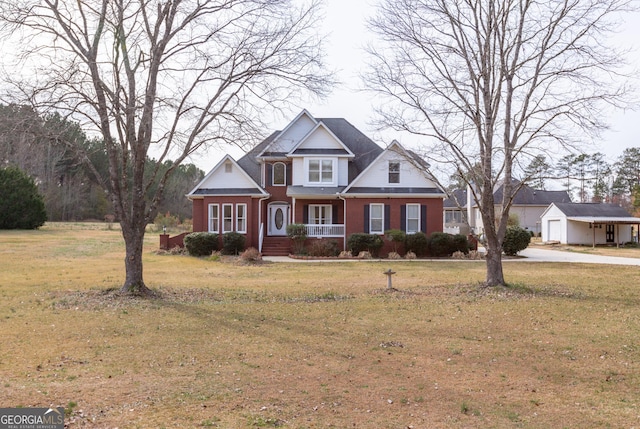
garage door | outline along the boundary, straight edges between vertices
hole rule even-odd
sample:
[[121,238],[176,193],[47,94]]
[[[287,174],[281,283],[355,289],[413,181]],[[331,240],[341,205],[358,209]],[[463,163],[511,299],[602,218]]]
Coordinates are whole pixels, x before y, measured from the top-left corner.
[[549,220],[548,222],[549,230],[549,234],[548,241],[556,241],[560,242],[562,237],[561,222],[560,220]]

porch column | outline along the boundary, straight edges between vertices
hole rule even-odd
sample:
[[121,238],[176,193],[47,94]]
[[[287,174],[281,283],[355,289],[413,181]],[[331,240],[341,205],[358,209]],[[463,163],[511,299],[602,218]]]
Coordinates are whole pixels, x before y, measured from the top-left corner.
[[594,222],[592,225],[593,235],[592,248],[595,248],[596,242],[596,237],[595,239],[596,233],[596,226]]

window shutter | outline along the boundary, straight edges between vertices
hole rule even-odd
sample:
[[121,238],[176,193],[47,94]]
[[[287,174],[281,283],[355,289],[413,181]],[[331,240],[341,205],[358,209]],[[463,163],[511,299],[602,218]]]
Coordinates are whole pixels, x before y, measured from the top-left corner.
[[370,211],[370,207],[368,204],[364,206],[364,233],[369,233],[370,229],[369,230],[370,218],[370,214],[369,209]]
[[390,224],[390,205],[385,205],[384,208],[384,230],[386,231],[390,229],[391,229]]
[[303,207],[303,224],[308,224],[309,222],[309,205],[307,204],[306,203]]
[[402,204],[404,205],[401,205],[401,213],[400,218],[401,216],[400,223],[400,229],[405,232],[406,232],[406,205]]
[[338,205],[333,205],[332,208],[332,222],[333,224],[337,224],[338,222]]
[[421,223],[422,233],[423,231],[426,235],[427,229],[427,206],[425,205],[421,205]]
[[266,173],[265,182],[265,186],[271,186],[272,184],[272,176],[273,164],[266,164],[265,173]]
[[287,163],[286,166],[286,179],[285,181],[286,185],[291,185],[292,183],[292,164]]

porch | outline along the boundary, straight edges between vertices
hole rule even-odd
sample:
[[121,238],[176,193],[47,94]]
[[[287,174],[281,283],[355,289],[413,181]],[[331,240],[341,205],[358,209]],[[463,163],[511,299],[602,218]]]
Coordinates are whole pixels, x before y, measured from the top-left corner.
[[345,229],[344,224],[305,224],[306,231],[307,237],[314,238],[340,238],[344,237],[345,233]]

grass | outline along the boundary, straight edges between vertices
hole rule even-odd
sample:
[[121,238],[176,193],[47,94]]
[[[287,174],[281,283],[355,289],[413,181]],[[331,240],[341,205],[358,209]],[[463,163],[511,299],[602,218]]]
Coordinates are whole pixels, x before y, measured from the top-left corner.
[[[483,262],[347,262],[316,264],[297,263],[248,265],[156,253],[158,235],[148,234],[144,259],[146,283],[160,293],[157,299],[137,299],[118,296],[116,291],[123,279],[123,243],[118,231],[98,225],[47,225],[37,232],[0,231],[0,370],[2,406],[62,406],[68,411],[68,427],[130,428],[259,427],[314,428],[324,427],[535,428],[632,427],[640,422],[640,339],[640,272],[634,267],[514,262],[505,265],[506,278],[514,287],[486,290],[477,286],[484,277]],[[383,270],[394,269],[394,291],[387,290]]]

